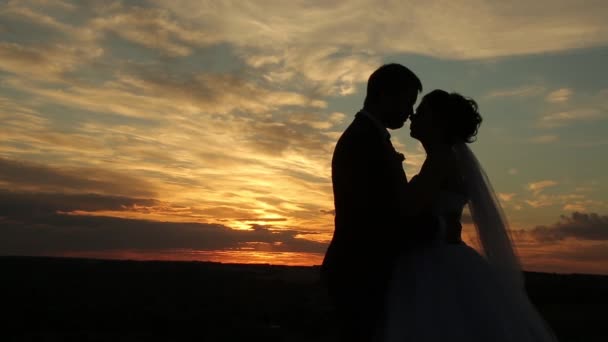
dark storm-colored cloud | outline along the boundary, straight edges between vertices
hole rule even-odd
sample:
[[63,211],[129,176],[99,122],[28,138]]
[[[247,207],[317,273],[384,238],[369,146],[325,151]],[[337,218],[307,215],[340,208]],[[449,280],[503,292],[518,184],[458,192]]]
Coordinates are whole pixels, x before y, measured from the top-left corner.
[[43,164],[0,158],[0,183],[8,184],[12,189],[23,189],[50,192],[59,191],[64,192],[95,193],[149,197],[155,196],[154,186],[146,181],[114,171],[85,167],[71,168],[65,167],[61,168],[49,166]]
[[158,205],[159,201],[152,199],[133,198],[129,197],[92,194],[39,193],[29,192],[17,192],[0,189],[0,216],[15,218],[29,217],[32,219],[37,216],[47,216],[56,214],[59,211],[64,212],[68,212],[80,210],[85,211],[91,211],[112,210],[114,211],[127,210],[135,205],[142,206],[147,206]]
[[19,193],[4,190],[0,194],[0,254],[35,255],[60,253],[65,252],[122,250],[126,249],[145,250],[187,249],[198,250],[232,250],[242,248],[278,251],[322,253],[327,245],[318,242],[296,238],[300,232],[295,230],[286,230],[274,231],[264,225],[253,225],[251,230],[234,230],[220,224],[163,222],[135,219],[128,219],[113,217],[71,215],[60,213],[79,209],[97,210],[110,209],[127,210],[129,205],[145,205],[154,204],[155,200],[96,195],[75,195],[28,193]]
[[534,238],[540,241],[557,241],[569,238],[584,240],[588,240],[603,241],[608,240],[608,216],[603,216],[596,213],[583,213],[575,212],[570,216],[561,215],[559,222],[548,226],[537,226],[529,232]]
[[195,250],[233,250],[242,248],[278,251],[322,253],[325,249],[325,244],[308,240],[295,238],[296,232],[275,232],[263,227],[250,230],[234,230],[218,224],[186,223],[174,223],[105,217],[56,215],[45,223],[28,223],[12,220],[2,221],[0,248],[0,254],[36,255],[41,253],[84,252],[133,249],[142,250],[190,249]]

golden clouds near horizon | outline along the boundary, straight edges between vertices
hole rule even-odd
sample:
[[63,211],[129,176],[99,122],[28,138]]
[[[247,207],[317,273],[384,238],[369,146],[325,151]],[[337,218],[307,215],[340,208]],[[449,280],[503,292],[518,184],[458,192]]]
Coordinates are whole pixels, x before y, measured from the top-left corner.
[[302,266],[321,265],[323,258],[323,254],[319,253],[275,252],[253,251],[243,250],[221,251],[204,251],[178,250],[162,252],[146,252],[130,251],[97,252],[68,252],[55,256],[86,258],[116,259],[125,260],[143,260],[188,261],[215,262],[237,264],[266,264],[296,266]]
[[[0,9],[0,197],[6,205],[0,217],[7,226],[0,241],[33,241],[52,254],[61,249],[77,253],[101,253],[105,250],[191,250],[201,251],[197,257],[267,260],[303,262],[311,256],[296,253],[322,253],[334,227],[330,159],[336,140],[361,105],[367,76],[388,57],[415,62],[424,83],[433,78],[451,87],[460,69],[473,75],[466,83],[496,78],[492,71],[502,69],[501,58],[601,47],[608,43],[605,2],[582,7],[567,1],[532,4],[518,0],[507,6],[491,1],[468,0],[464,3],[429,1],[412,6],[406,2],[380,7],[373,0],[337,3],[267,2],[146,1],[134,3],[126,1],[99,2],[10,0]],[[526,79],[490,84],[480,95],[484,102],[539,98],[543,104],[541,113],[522,125],[538,126],[542,133],[526,140],[545,147],[568,140],[566,135],[554,131],[580,121],[599,125],[603,122],[606,90],[589,89],[580,109],[575,103],[586,93],[576,84],[548,84],[546,75],[526,75]],[[566,211],[602,212],[608,208],[606,200],[569,188],[600,187],[592,181],[545,175],[529,176],[524,162],[509,167],[514,180],[499,193],[511,212],[518,212],[518,228],[531,229],[541,223],[532,220],[537,210],[544,210],[543,223]],[[404,165],[411,178],[426,156],[413,142],[403,143],[404,130],[393,134],[394,146],[408,155]],[[19,248],[0,242],[0,253],[33,251],[26,243]],[[50,226],[39,236],[33,227]],[[478,70],[466,69],[470,63],[480,66]],[[142,238],[150,231],[159,236]]]

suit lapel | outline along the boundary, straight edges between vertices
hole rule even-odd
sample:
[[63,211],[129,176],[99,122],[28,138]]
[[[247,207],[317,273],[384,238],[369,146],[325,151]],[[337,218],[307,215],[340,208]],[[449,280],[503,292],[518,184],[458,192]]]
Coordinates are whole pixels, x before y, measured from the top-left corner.
[[397,179],[397,177],[403,179],[404,177],[407,184],[407,177],[405,174],[403,167],[404,156],[395,149],[390,139],[390,135],[385,135],[383,131],[376,126],[367,116],[358,114],[355,120],[361,120],[361,122],[367,129],[369,133],[378,144],[379,148],[380,157],[384,162],[387,168],[387,171],[391,178]]

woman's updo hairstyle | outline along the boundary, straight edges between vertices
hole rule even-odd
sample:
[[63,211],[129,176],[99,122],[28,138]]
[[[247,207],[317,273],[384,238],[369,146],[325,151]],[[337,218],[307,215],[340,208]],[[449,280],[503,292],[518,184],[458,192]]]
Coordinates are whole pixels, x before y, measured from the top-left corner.
[[443,90],[438,89],[431,92],[424,97],[424,101],[431,107],[435,117],[444,122],[448,136],[448,141],[452,143],[464,142],[471,143],[475,141],[482,118],[478,110],[478,105],[473,99],[465,97],[455,92],[449,93]]

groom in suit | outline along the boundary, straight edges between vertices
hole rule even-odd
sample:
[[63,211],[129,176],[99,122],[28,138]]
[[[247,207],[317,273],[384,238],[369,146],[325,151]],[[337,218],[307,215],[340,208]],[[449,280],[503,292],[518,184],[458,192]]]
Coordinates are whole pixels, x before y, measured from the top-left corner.
[[387,283],[395,260],[398,254],[428,238],[432,233],[431,225],[417,211],[417,207],[432,195],[438,174],[429,170],[428,160],[416,178],[420,178],[417,186],[408,183],[402,164],[404,157],[394,149],[387,129],[399,129],[413,113],[413,107],[422,88],[421,80],[410,70],[399,64],[388,64],[380,67],[369,78],[364,106],[341,136],[335,148],[332,161],[332,175],[335,209],[335,232],[322,264],[321,274],[336,309],[341,341],[371,341],[377,333],[381,319]]

